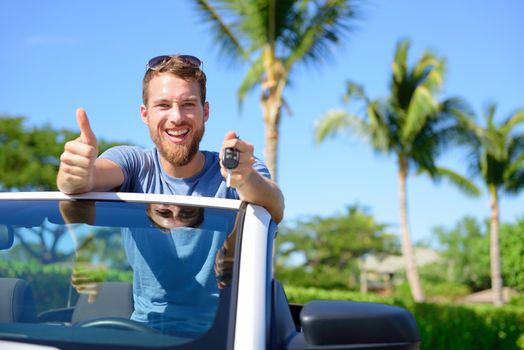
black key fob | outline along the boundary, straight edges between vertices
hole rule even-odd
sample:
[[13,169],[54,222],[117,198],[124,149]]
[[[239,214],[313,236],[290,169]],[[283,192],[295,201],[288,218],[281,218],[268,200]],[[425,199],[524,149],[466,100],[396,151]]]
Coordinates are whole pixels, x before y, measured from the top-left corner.
[[224,153],[224,158],[223,158],[222,163],[226,169],[233,169],[237,167],[239,163],[239,151],[235,148],[225,148]]

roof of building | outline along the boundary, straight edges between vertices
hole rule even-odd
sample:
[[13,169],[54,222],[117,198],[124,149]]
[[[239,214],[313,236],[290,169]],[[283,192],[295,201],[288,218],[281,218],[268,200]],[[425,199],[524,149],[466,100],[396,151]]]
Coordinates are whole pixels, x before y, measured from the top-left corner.
[[[370,255],[365,258],[363,265],[363,267],[366,271],[387,274],[395,273],[404,270],[405,265],[403,256],[395,255],[390,255],[380,259],[374,255]],[[438,261],[439,257],[438,253],[432,249],[423,247],[414,247],[415,259],[417,266],[421,266]]]

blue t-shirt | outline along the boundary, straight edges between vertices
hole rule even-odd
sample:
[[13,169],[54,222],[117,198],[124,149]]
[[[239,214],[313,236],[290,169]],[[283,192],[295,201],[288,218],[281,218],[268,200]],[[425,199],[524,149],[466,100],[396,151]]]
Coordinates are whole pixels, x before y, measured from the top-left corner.
[[[214,273],[215,254],[227,237],[227,232],[204,230],[197,228],[176,228],[167,233],[157,230],[140,230],[136,229],[123,231],[123,245],[134,274],[133,281],[134,309],[132,319],[147,324],[164,332],[194,337],[208,330],[215,316],[218,298],[218,288]],[[124,192],[171,194],[238,199],[238,194],[234,188],[227,188],[225,179],[220,174],[219,153],[204,151],[205,161],[203,169],[191,178],[174,178],[165,173],[161,165],[157,149],[144,149],[133,146],[117,146],[106,151],[99,157],[111,160],[121,167],[124,173],[124,182],[118,190]],[[269,178],[269,170],[257,159],[253,167],[262,175]]]
[[[226,187],[226,182],[220,172],[219,154],[216,152],[202,151],[205,157],[205,163],[203,169],[193,177],[187,178],[175,178],[166,174],[161,165],[157,149],[144,149],[134,146],[119,146],[108,149],[99,157],[111,160],[119,165],[124,173],[124,181],[119,190],[123,192],[170,194],[224,198],[238,199],[238,195],[235,189]],[[253,166],[257,172],[270,179],[269,171],[262,162],[256,159]]]

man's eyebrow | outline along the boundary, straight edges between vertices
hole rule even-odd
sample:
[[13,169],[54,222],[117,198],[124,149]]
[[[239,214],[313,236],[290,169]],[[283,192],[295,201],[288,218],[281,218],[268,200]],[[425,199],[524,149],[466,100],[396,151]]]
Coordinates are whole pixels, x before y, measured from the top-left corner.
[[152,102],[155,103],[164,103],[162,102],[172,103],[173,101],[177,102],[192,101],[198,101],[200,100],[198,96],[194,95],[191,95],[187,96],[181,96],[183,97],[173,99],[169,98],[161,97],[156,99],[152,99]]
[[198,96],[194,95],[189,95],[191,96],[184,96],[179,100],[185,101],[189,101],[187,100],[193,101],[193,100],[197,101],[199,100]]
[[156,99],[152,99],[152,103],[154,104],[163,103],[169,103],[173,102],[169,99],[165,98],[158,98]]

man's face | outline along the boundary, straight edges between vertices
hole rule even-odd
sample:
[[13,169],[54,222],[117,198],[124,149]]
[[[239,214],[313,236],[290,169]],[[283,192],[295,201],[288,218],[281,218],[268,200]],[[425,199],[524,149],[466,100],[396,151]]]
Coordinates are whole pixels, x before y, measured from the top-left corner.
[[177,167],[187,165],[199,151],[199,145],[204,133],[204,125],[208,118],[209,110],[207,102],[202,106],[199,86],[197,82],[184,80],[168,73],[163,73],[151,79],[148,89],[148,106],[141,105],[141,115],[144,123],[148,125],[151,138],[157,147],[162,158]]
[[148,209],[148,214],[153,221],[159,226],[163,228],[190,227],[195,227],[202,221],[202,208],[198,207],[184,206],[165,204],[151,204]]

